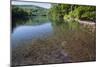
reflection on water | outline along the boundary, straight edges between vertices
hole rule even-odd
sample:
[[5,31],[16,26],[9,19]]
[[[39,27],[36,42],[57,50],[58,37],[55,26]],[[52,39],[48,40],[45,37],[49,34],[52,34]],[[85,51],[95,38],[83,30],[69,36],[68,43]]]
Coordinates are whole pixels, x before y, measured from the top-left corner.
[[48,18],[44,16],[40,17],[42,16],[35,16],[37,17],[32,16],[32,17],[19,18],[18,19],[16,18],[12,19],[12,29],[16,28],[17,26],[24,25],[40,25],[44,23],[48,22]]
[[88,61],[94,61],[95,59],[95,29],[91,31],[91,26],[80,25],[78,22],[66,22],[66,23],[62,21],[56,22],[58,21],[49,21],[47,17],[32,17],[25,20],[19,20],[21,19],[12,22],[13,26],[12,39],[12,60],[14,65],[19,65],[36,64],[43,64],[54,63],[71,62]]
[[[36,26],[32,25],[25,25],[19,26],[15,28],[12,35],[13,39],[12,43],[13,42],[18,43],[20,42],[23,42],[31,40],[42,39],[47,37],[51,35],[52,35],[52,27],[50,22],[45,23],[40,25],[34,25]],[[15,47],[15,44],[14,45]],[[17,45],[18,47],[18,44]],[[20,44],[19,45],[20,47]]]
[[25,42],[29,43],[29,41],[39,39],[43,39],[47,37],[50,37],[51,36],[53,32],[52,31],[52,27],[51,23],[48,19],[47,17],[43,16],[42,17],[38,16],[34,17],[35,16],[31,17],[29,17],[31,18],[27,17],[24,19],[19,19],[13,20],[12,25],[13,23],[13,27],[12,40],[12,47],[15,47],[23,45],[22,43],[26,43]]

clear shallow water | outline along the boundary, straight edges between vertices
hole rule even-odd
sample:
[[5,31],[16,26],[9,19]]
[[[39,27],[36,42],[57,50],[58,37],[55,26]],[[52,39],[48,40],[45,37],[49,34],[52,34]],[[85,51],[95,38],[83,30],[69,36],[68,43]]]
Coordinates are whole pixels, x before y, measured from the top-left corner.
[[[11,23],[13,23],[12,30],[12,45],[12,53],[13,63],[19,65],[26,65],[31,63],[32,64],[37,64],[54,63],[71,62],[87,61],[94,60],[95,60],[95,31],[92,32],[90,29],[91,29],[91,27],[83,25],[78,24],[80,23],[74,22],[63,23],[63,21],[49,21],[47,17],[32,17],[28,19],[19,20],[21,19],[16,20]],[[35,58],[36,56],[37,58],[37,59]],[[33,59],[30,59],[31,58]],[[40,58],[42,59],[39,59]],[[26,61],[28,62],[25,62]]]
[[17,47],[21,45],[20,43],[27,42],[32,41],[30,40],[44,39],[51,36],[53,33],[52,25],[51,22],[46,18],[48,17],[32,17],[26,20],[27,21],[23,20],[19,20],[16,22],[12,22],[17,24],[13,24],[17,26],[13,27],[12,40],[12,47]]
[[[42,39],[49,37],[53,34],[53,30],[50,22],[46,22],[46,23],[39,25],[34,25],[36,26],[32,25],[22,25],[21,27],[21,25],[15,28],[12,35],[13,39],[12,43],[13,42],[16,43],[23,42],[31,40]],[[16,47],[21,45],[19,44],[15,45],[12,46],[15,46],[16,46]]]

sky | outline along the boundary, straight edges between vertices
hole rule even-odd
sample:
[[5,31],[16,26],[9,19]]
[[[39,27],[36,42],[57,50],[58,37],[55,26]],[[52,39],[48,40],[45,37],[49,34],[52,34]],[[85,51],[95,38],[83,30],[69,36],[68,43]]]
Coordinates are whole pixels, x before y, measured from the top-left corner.
[[49,9],[51,6],[51,4],[49,3],[45,3],[33,2],[28,2],[16,1],[12,1],[12,5],[34,5],[38,6]]

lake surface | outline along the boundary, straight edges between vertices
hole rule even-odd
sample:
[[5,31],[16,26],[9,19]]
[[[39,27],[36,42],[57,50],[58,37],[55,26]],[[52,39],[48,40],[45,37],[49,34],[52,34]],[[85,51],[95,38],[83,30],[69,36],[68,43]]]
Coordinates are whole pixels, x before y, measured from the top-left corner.
[[[16,26],[13,30],[12,36],[12,40],[13,44],[12,45],[13,47],[17,47],[21,45],[23,44],[19,44],[27,41],[28,42],[32,40],[43,39],[49,37],[53,35],[53,31],[51,22],[49,20],[48,21],[46,17],[41,17],[43,18],[37,17],[33,17],[29,19],[25,20],[27,21],[22,20],[24,21],[20,21],[21,24],[16,25]],[[19,21],[17,22],[19,23]]]
[[[17,65],[26,65],[31,63],[32,64],[36,64],[53,63],[70,62],[74,62],[95,60],[95,30],[91,30],[92,28],[92,27],[79,24],[78,22],[69,22],[63,23],[63,21],[58,21],[60,22],[54,21],[50,21],[47,17],[43,16],[35,16],[37,17],[33,17],[26,19],[17,19],[12,22],[13,27],[12,25],[11,41],[12,51],[13,63]],[[30,58],[34,59],[34,57],[31,57],[35,54],[37,58],[39,55],[39,58],[35,59],[36,60],[31,60]],[[26,59],[26,55],[30,55],[28,57],[28,59]],[[42,59],[43,60],[40,60],[40,56]],[[46,57],[44,56],[45,54],[47,55]],[[24,62],[24,61],[28,61],[29,62]],[[43,59],[44,57],[46,60]],[[28,53],[31,52],[31,54]],[[35,53],[33,52],[36,51]],[[38,53],[40,54],[37,54]],[[49,53],[51,54],[48,54]]]

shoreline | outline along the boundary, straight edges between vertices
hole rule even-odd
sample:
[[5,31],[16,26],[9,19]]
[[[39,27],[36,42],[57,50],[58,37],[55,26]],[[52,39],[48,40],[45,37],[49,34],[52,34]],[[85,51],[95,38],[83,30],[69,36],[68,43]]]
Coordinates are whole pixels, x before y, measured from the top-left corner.
[[79,20],[77,21],[81,24],[92,25],[96,25],[96,22],[91,21]]

